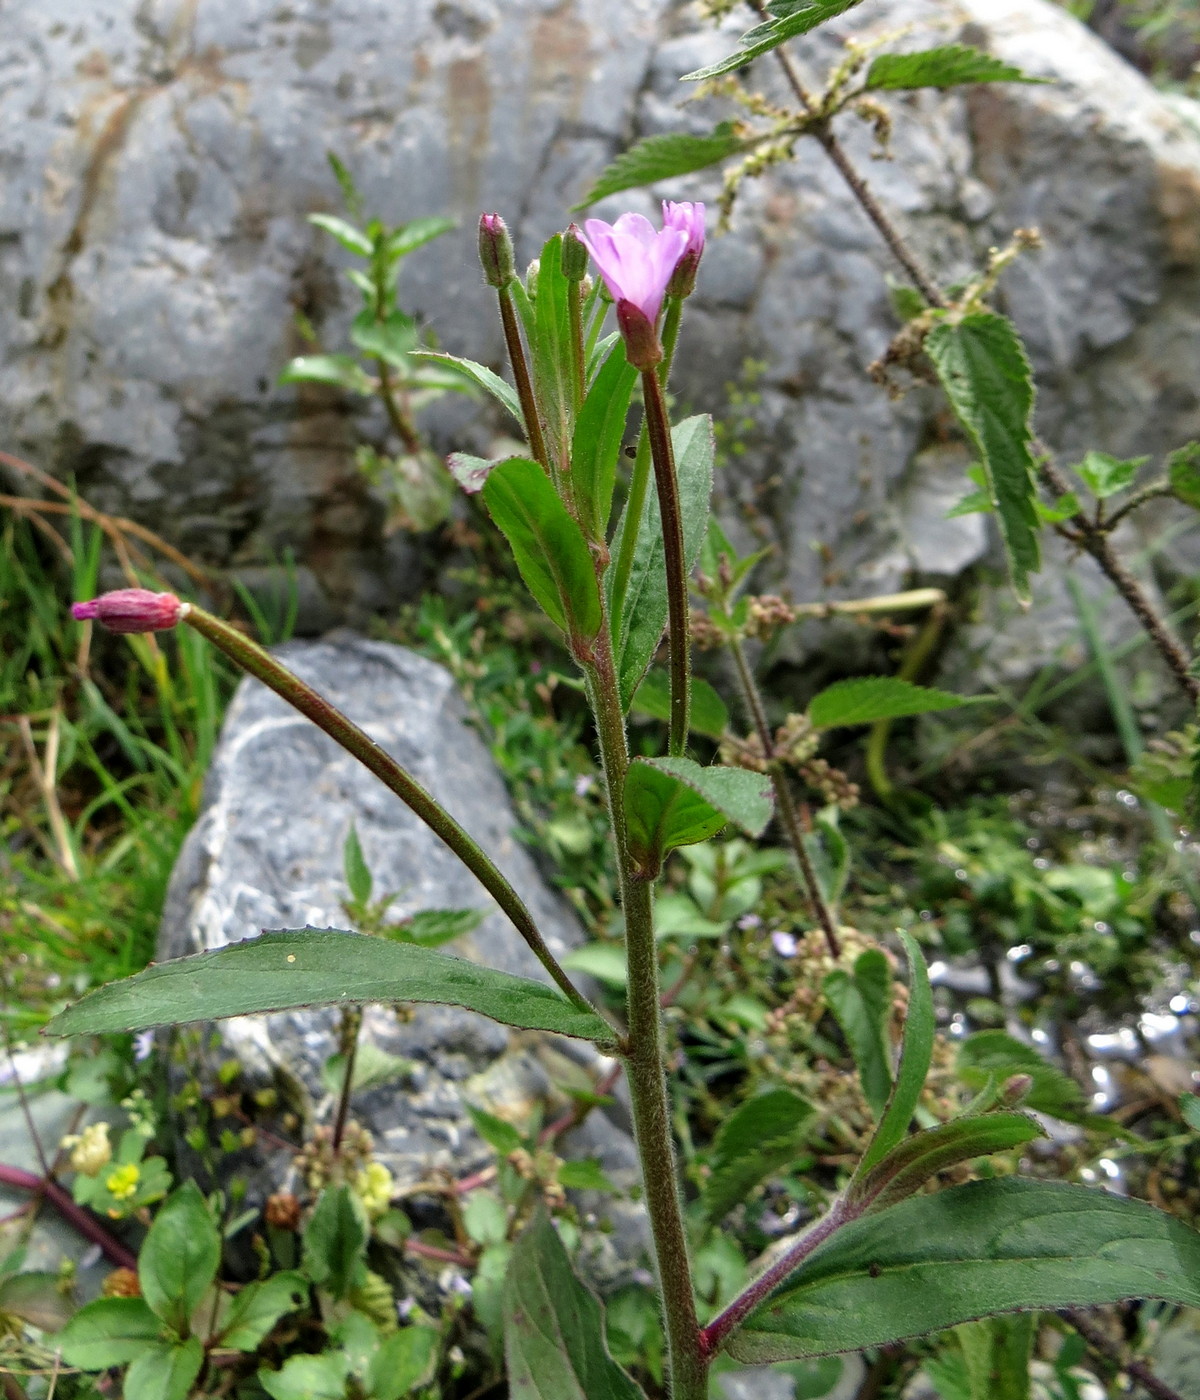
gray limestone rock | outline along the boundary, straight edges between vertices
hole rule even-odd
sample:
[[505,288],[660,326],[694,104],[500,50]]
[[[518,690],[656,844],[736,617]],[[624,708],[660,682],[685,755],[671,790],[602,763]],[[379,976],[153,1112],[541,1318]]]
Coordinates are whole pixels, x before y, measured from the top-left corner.
[[[507,972],[546,980],[542,968],[472,875],[402,803],[335,743],[263,686],[247,679],[234,697],[209,774],[202,813],[185,844],[170,884],[157,952],[160,960],[213,949],[272,928],[347,927],[342,845],[353,823],[373,877],[375,896],[395,895],[390,910],[397,918],[424,908],[490,908],[477,930],[453,944],[450,951]],[[354,1095],[351,1114],[373,1134],[376,1155],[403,1188],[443,1171],[462,1178],[493,1159],[470,1125],[467,1102],[522,1124],[539,1108],[547,1121],[571,1106],[564,1087],[591,1087],[608,1064],[588,1045],[508,1029],[459,1008],[424,1005],[397,1011],[377,1006],[366,1008],[360,1043],[408,1062],[391,1079]],[[468,727],[452,678],[442,668],[399,647],[339,633],[320,643],[292,643],[278,650],[282,660],[364,728],[455,816],[501,867],[527,904],[552,950],[561,956],[584,937],[567,905],[546,887],[528,851],[514,837],[516,822],[503,783],[480,736]],[[329,1120],[334,1100],[322,1081],[322,1068],[337,1048],[338,1013],[328,1008],[222,1021],[217,1042],[203,1053],[209,1071],[230,1058],[240,1066],[239,1092],[273,1084],[307,1123]],[[588,1233],[593,1275],[604,1284],[638,1266],[643,1239],[640,1211],[618,1200],[609,1208],[590,1200],[582,1204],[613,1227]],[[558,1148],[572,1156],[597,1156],[618,1186],[637,1181],[636,1157],[619,1108],[597,1113]],[[235,1160],[257,1198],[278,1187],[290,1158],[258,1147]]]

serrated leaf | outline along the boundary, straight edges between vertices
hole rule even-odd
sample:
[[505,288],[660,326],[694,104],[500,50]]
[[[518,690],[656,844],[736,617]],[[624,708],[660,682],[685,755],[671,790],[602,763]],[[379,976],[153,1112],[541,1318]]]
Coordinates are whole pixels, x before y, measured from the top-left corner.
[[1107,1305],[1131,1298],[1156,1298],[1192,1307],[1200,1306],[1200,1234],[1144,1203],[1077,1186],[1010,1177],[976,1182],[908,1200],[843,1227],[815,1252],[729,1339],[728,1351],[745,1363],[771,1362],[884,1345],[1001,1312]]
[[125,1376],[122,1391],[123,1400],[187,1400],[204,1360],[204,1349],[199,1337],[192,1337],[179,1345],[163,1343],[146,1350],[134,1359]]
[[815,1111],[811,1104],[789,1089],[775,1087],[744,1102],[723,1122],[717,1133],[709,1160],[710,1174],[703,1185],[701,1201],[706,1221],[716,1224],[755,1187],[768,1176],[784,1168],[794,1161],[807,1124]]
[[523,580],[547,616],[572,639],[587,643],[596,636],[602,621],[601,600],[591,553],[578,523],[571,517],[545,471],[535,462],[522,458],[513,458],[499,465],[489,476],[482,491],[485,506],[512,549]]
[[327,1186],[319,1198],[304,1233],[303,1244],[303,1265],[305,1273],[315,1284],[341,1300],[362,1283],[366,1270],[365,1254],[368,1234],[365,1213],[347,1185]]
[[181,1336],[185,1335],[189,1319],[213,1283],[221,1258],[221,1239],[207,1202],[193,1181],[187,1181],[174,1192],[159,1209],[139,1253],[138,1276],[143,1298],[152,1311]]
[[643,1391],[610,1356],[606,1342],[602,1307],[596,1297],[575,1277],[564,1247],[544,1210],[540,1208],[513,1247],[504,1289],[504,1340],[510,1400],[645,1400]]
[[1179,501],[1196,509],[1200,509],[1200,442],[1191,442],[1169,454],[1167,460],[1167,475],[1171,490]]
[[604,1171],[599,1161],[589,1158],[565,1162],[558,1170],[558,1178],[560,1185],[567,1189],[614,1192],[618,1189]]
[[769,7],[772,18],[746,32],[742,37],[737,50],[716,64],[683,75],[682,81],[701,81],[733,71],[792,38],[809,32],[825,22],[851,9],[860,0],[776,0]]
[[352,898],[358,905],[365,905],[370,900],[373,888],[373,880],[365,859],[355,825],[352,821],[343,845],[343,873]]
[[871,723],[876,721],[944,710],[964,704],[965,698],[936,689],[919,686],[895,677],[867,677],[839,681],[818,693],[809,704],[808,717],[815,728],[822,729]]
[[524,430],[524,421],[516,390],[487,367],[471,360],[432,350],[413,350],[410,354],[410,359],[430,361],[443,366],[462,376],[494,397]]
[[433,240],[455,229],[457,225],[455,220],[437,215],[412,220],[396,229],[385,242],[385,250],[390,260],[404,257]]
[[869,90],[902,90],[922,88],[947,88],[959,85],[1011,81],[1026,83],[1039,83],[1047,81],[1027,75],[1021,70],[972,46],[953,44],[908,54],[881,54],[874,59],[868,69],[865,86]]
[[1133,459],[1119,459],[1109,454],[1090,450],[1074,470],[1098,499],[1105,499],[1132,485],[1139,469],[1149,460],[1146,456]]
[[638,759],[630,764],[625,781],[624,804],[630,852],[646,874],[657,872],[665,855],[672,849],[706,840],[730,821],[752,836],[760,835],[773,813],[770,778],[747,770],[716,765],[706,768],[686,758]]
[[293,1270],[270,1275],[265,1281],[249,1283],[237,1293],[224,1319],[219,1339],[220,1347],[247,1352],[254,1351],[282,1317],[305,1306],[308,1300],[308,1284],[303,1275]]
[[834,969],[824,978],[823,991],[832,1012],[844,1034],[858,1068],[864,1095],[876,1119],[882,1114],[892,1088],[891,1053],[887,1030],[891,1009],[892,980],[890,966],[885,955],[879,949],[868,949],[857,958],[852,976],[841,968]]
[[612,504],[617,461],[623,439],[632,391],[637,380],[637,371],[626,358],[623,342],[618,341],[612,348],[587,392],[576,422],[572,440],[570,480],[575,502],[585,533],[596,542],[605,541]]
[[[692,732],[719,740],[729,726],[728,711],[722,699],[709,683],[698,677],[691,679],[691,700],[689,721]],[[670,682],[668,673],[660,669],[650,669],[636,692],[631,706],[632,710],[666,722],[670,721]]]
[[[621,617],[614,629],[622,707],[626,712],[661,640],[668,616],[665,557],[657,491],[647,490]],[[684,540],[685,566],[690,574],[705,538],[713,479],[714,443],[711,417],[699,414],[672,427]]]
[[701,136],[684,133],[672,133],[642,139],[618,156],[599,177],[583,201],[573,208],[579,210],[620,191],[657,182],[708,167],[744,149],[749,143],[734,130],[732,123],[722,122],[709,135]]
[[363,396],[372,395],[375,389],[375,383],[352,356],[342,354],[298,356],[291,360],[279,376],[279,384],[306,382],[321,383]]
[[1035,1049],[1024,1044],[1005,1031],[997,1029],[976,1032],[966,1038],[957,1049],[956,1074],[967,1087],[982,1091],[990,1077],[999,1085],[1016,1075],[1028,1075],[1033,1083],[1021,1102],[1030,1109],[1070,1121],[1089,1116],[1087,1102],[1082,1090],[1072,1078],[1047,1060]]
[[610,1043],[613,1031],[599,1016],[579,1010],[553,988],[428,949],[339,930],[309,929],[272,932],[213,951],[150,966],[135,976],[103,986],[57,1015],[45,1029],[49,1035],[104,1034],[314,1006],[413,1001],[459,1005],[505,1024]]
[[1006,549],[1013,586],[1020,600],[1029,600],[1029,576],[1040,568],[1041,557],[1030,427],[1035,391],[1028,359],[1015,327],[1005,318],[990,312],[975,312],[955,322],[943,322],[931,329],[924,346],[957,417],[982,458]]
[[88,1371],[96,1371],[127,1364],[156,1344],[162,1337],[164,1326],[141,1298],[101,1298],[87,1304],[74,1315],[55,1339],[55,1344],[66,1365]]
[[328,233],[348,251],[359,256],[369,257],[373,250],[373,242],[364,232],[340,217],[322,213],[308,215],[308,222]]

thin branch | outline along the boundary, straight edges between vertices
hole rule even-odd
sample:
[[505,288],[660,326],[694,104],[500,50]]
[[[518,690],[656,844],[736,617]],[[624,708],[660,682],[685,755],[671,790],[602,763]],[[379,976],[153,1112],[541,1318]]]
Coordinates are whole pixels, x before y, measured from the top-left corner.
[[1117,1343],[1109,1339],[1099,1327],[1095,1326],[1087,1314],[1076,1309],[1063,1309],[1060,1314],[1083,1339],[1092,1350],[1114,1364],[1157,1400],[1185,1400],[1181,1394],[1156,1376],[1146,1363],[1126,1355],[1123,1348]]
[[137,1259],[105,1230],[102,1224],[75,1202],[67,1191],[55,1182],[22,1169],[0,1164],[0,1184],[33,1193],[42,1197],[49,1203],[83,1236],[100,1247],[103,1252],[115,1265],[137,1271]]

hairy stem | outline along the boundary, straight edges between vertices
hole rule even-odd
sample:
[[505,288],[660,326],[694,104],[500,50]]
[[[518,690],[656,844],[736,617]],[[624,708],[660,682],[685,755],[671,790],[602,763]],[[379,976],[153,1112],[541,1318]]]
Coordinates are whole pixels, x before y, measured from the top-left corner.
[[395,388],[391,369],[385,360],[380,357],[375,360],[379,379],[380,393],[390,425],[403,444],[405,451],[409,453],[418,453],[422,447],[421,439],[412,422],[402,409],[396,397]]
[[97,1245],[109,1260],[117,1266],[137,1271],[137,1258],[106,1231],[103,1225],[83,1207],[78,1205],[67,1191],[56,1182],[21,1169],[0,1164],[0,1184],[29,1192],[43,1198],[85,1238]]
[[1124,1349],[1105,1335],[1084,1312],[1076,1309],[1065,1309],[1060,1314],[1083,1339],[1092,1350],[1114,1364],[1156,1400],[1183,1400],[1181,1394],[1156,1376],[1147,1364],[1124,1354]]
[[733,637],[729,642],[744,702],[760,741],[775,794],[778,814],[798,862],[813,915],[822,928],[830,954],[836,959],[841,955],[841,946],[834,917],[822,890],[806,846],[799,816],[786,772],[775,754],[774,743],[760,693],[750,668],[740,639]]
[[580,1009],[600,1014],[574,986],[550,950],[519,895],[479,845],[429,793],[361,729],[265,650],[227,623],[193,604],[182,618],[251,675],[269,687],[347,750],[404,802],[456,854],[501,907],[560,990]]
[[619,886],[626,927],[628,1036],[626,1070],[664,1315],[669,1367],[671,1400],[704,1400],[707,1395],[707,1362],[702,1354],[675,1157],[666,1080],[651,883],[636,877],[627,844],[623,794],[629,758],[608,626],[598,638],[595,661],[587,671],[588,692],[595,717],[616,849]]
[[662,525],[668,605],[668,628],[670,667],[670,730],[669,751],[672,756],[682,756],[686,751],[689,728],[690,671],[690,628],[687,574],[677,476],[669,422],[662,386],[656,373],[650,369],[642,374],[646,411],[646,420]]
[[586,389],[586,362],[583,327],[582,286],[580,282],[572,282],[569,287],[568,298],[568,306],[573,380],[574,408],[576,414],[584,401]]
[[362,1008],[345,1008],[341,1014],[340,1037],[344,1068],[333,1129],[332,1146],[335,1155],[339,1152],[344,1136],[352,1095],[355,1064],[362,1021]]
[[527,438],[533,457],[549,472],[550,466],[515,307],[508,287],[498,288],[498,298],[507,350],[524,419]]

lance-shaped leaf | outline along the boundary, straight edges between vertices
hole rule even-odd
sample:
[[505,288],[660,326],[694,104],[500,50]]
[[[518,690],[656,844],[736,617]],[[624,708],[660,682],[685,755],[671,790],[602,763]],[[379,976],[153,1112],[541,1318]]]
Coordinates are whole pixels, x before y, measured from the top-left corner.
[[550,619],[570,637],[588,641],[596,637],[602,618],[600,595],[591,553],[578,523],[569,514],[548,476],[538,464],[525,458],[512,458],[500,464],[489,475],[481,492],[490,515],[509,542],[525,584]]
[[207,1203],[194,1181],[187,1181],[174,1192],[159,1209],[139,1254],[138,1275],[142,1295],[150,1308],[179,1335],[186,1335],[188,1321],[214,1281],[221,1257],[221,1239]]
[[392,311],[385,319],[379,321],[370,310],[364,310],[353,321],[350,333],[353,343],[366,354],[382,359],[394,367],[407,369],[407,355],[419,343],[416,325],[413,319],[397,309]]
[[882,720],[938,711],[959,706],[965,703],[966,698],[936,689],[919,686],[895,677],[863,677],[836,682],[818,693],[810,702],[807,715],[815,728],[823,729],[872,723]]
[[900,1058],[892,1091],[882,1118],[855,1175],[856,1182],[897,1145],[906,1134],[927,1076],[934,1046],[935,1020],[931,988],[924,959],[916,942],[908,932],[901,931],[910,970],[909,995]]
[[408,255],[425,244],[455,229],[456,220],[439,216],[429,216],[412,220],[396,229],[385,242],[386,254],[392,259],[398,259]]
[[273,932],[213,951],[151,966],[138,974],[98,989],[56,1016],[45,1029],[51,1035],[104,1034],[315,1006],[413,1001],[460,1005],[504,1024],[601,1042],[612,1042],[612,1028],[597,1015],[581,1011],[548,986],[424,948],[340,930],[310,929]]
[[[958,1046],[955,1069],[958,1076],[967,1087],[980,1091],[986,1090],[989,1080],[1000,1086],[1016,1075],[1028,1076],[1032,1082],[1021,1102],[1030,1109],[1075,1122],[1092,1119],[1084,1093],[1071,1077],[1047,1060],[1034,1048],[1024,1044],[1002,1029],[976,1031]],[[1111,1129],[1111,1120],[1105,1120]]]
[[1082,1187],[1010,1177],[977,1182],[909,1199],[846,1225],[815,1251],[779,1289],[753,1311],[728,1342],[729,1353],[744,1363],[772,1362],[885,1345],[1003,1312],[1106,1305],[1132,1298],[1156,1298],[1192,1307],[1200,1306],[1200,1233],[1143,1203]]
[[951,44],[909,54],[881,54],[874,59],[868,69],[865,86],[869,90],[902,90],[922,88],[947,88],[959,85],[1009,81],[1037,84],[1048,80],[1033,77],[993,56],[969,45]]
[[518,397],[514,388],[485,366],[471,360],[432,350],[414,350],[410,352],[410,359],[430,361],[449,368],[491,395],[505,407],[519,425],[524,429],[524,422]]
[[347,250],[359,256],[369,257],[373,249],[372,240],[361,230],[338,216],[322,213],[308,214],[308,222],[328,233],[333,237]]
[[1026,353],[1014,326],[1005,318],[990,312],[977,312],[933,327],[924,346],[956,414],[983,461],[1006,550],[1012,582],[1019,599],[1029,600],[1029,575],[1040,569],[1041,555],[1030,425],[1034,396],[1032,374]]
[[719,162],[746,148],[749,143],[735,131],[731,122],[721,122],[710,135],[700,136],[684,133],[672,133],[643,139],[618,156],[603,172],[584,199],[575,209],[581,209],[617,192],[693,172]]
[[[620,622],[614,628],[617,641],[619,684],[622,705],[626,712],[661,640],[668,616],[665,556],[657,492],[652,489],[646,493]],[[705,414],[686,419],[672,429],[684,540],[685,567],[689,572],[694,567],[705,536],[713,479],[714,441],[711,418]]]
[[768,8],[772,18],[746,32],[743,36],[736,51],[714,65],[685,74],[683,81],[700,81],[731,72],[794,37],[804,34],[853,7],[860,0],[773,0]]
[[538,264],[531,348],[536,396],[550,462],[564,465],[570,441],[572,409],[572,357],[569,303],[572,288],[562,271],[562,234],[555,234],[543,247]]
[[608,1354],[601,1303],[573,1274],[567,1253],[545,1211],[540,1207],[513,1247],[504,1287],[504,1342],[510,1400],[645,1400],[643,1391]]
[[812,1105],[791,1090],[779,1087],[754,1096],[738,1107],[722,1124],[717,1133],[708,1163],[710,1173],[704,1184],[701,1199],[706,1221],[716,1223],[766,1177],[794,1162],[807,1125],[815,1111]]
[[646,875],[657,873],[666,854],[672,849],[706,840],[731,821],[752,836],[759,836],[773,814],[770,778],[744,769],[716,766],[706,768],[686,758],[638,759],[630,764],[625,780],[624,803],[630,852]]
[[623,341],[614,344],[586,395],[575,426],[572,442],[570,478],[575,502],[584,530],[590,538],[598,542],[605,541],[614,490],[616,465],[625,429],[631,395],[638,373],[626,358]]
[[344,354],[320,354],[292,358],[279,376],[279,383],[315,382],[343,389],[363,396],[373,394],[376,384],[352,356]]
[[[689,718],[691,732],[717,739],[721,739],[729,725],[728,710],[720,696],[709,683],[698,677],[692,677],[691,682],[691,702]],[[670,720],[670,682],[668,674],[660,669],[651,669],[635,693],[631,709],[665,722]]]
[[846,1038],[859,1071],[864,1096],[877,1119],[882,1114],[892,1087],[891,1052],[887,1031],[891,1010],[892,982],[891,969],[885,954],[877,949],[867,949],[856,959],[852,975],[841,968],[834,969],[824,980],[823,991],[831,1009]]

